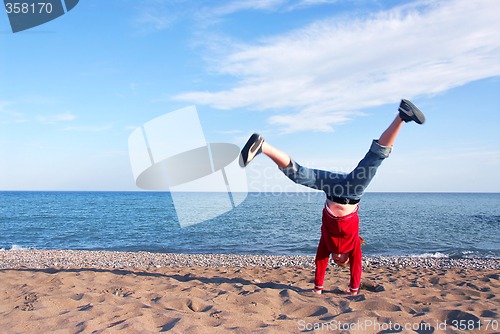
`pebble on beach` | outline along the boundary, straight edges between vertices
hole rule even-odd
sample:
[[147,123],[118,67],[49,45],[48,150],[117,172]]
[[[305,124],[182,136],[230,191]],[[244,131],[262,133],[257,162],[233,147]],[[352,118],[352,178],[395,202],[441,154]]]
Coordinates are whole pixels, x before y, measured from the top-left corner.
[[[0,269],[17,269],[21,268],[36,269],[68,267],[75,268],[121,268],[138,269],[168,267],[246,267],[250,266],[275,267],[314,267],[314,256],[282,256],[260,255],[212,254],[181,254],[137,252],[94,251],[74,250],[5,250],[0,252]],[[436,268],[491,269],[496,270],[500,269],[500,259],[492,258],[456,258],[388,257],[363,257],[363,267],[368,268],[386,267],[403,268]]]

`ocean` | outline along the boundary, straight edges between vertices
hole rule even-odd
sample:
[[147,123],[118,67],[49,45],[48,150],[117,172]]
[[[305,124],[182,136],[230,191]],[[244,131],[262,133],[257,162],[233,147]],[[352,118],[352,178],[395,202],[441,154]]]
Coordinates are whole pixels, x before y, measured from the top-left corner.
[[[0,250],[7,251],[13,249],[64,249],[156,252],[165,253],[212,253],[235,254],[290,255],[314,255],[320,235],[321,213],[324,203],[324,194],[317,192],[272,194],[250,193],[244,202],[231,211],[211,220],[185,228],[180,227],[170,194],[162,192],[14,192],[2,191],[0,195]],[[403,256],[473,258],[500,258],[500,193],[366,193],[360,203],[360,232],[367,244],[362,247],[365,256]],[[214,194],[195,194],[184,193],[186,203],[192,202],[193,214],[210,204]]]

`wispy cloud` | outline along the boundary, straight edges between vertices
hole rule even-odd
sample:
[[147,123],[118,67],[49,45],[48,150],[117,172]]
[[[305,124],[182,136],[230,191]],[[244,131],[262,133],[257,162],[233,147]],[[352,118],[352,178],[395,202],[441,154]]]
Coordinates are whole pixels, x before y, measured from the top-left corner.
[[217,7],[212,8],[212,10],[208,10],[208,14],[211,16],[223,16],[231,14],[237,12],[247,10],[274,10],[278,8],[283,4],[288,2],[285,0],[238,0],[229,2]]
[[50,115],[46,115],[38,116],[37,119],[40,123],[47,124],[54,124],[62,122],[67,122],[72,121],[76,119],[76,116],[70,113],[60,113],[62,114]]
[[133,24],[138,31],[142,33],[148,33],[160,31],[170,28],[174,24],[181,18],[186,16],[186,14],[192,12],[193,10],[192,6],[197,6],[196,2],[192,3],[186,0],[148,0],[139,2],[137,5],[138,10],[136,15],[133,19]]
[[[270,122],[290,132],[307,130],[330,131],[337,125],[355,117],[363,108],[397,102],[401,97],[411,98],[439,93],[475,80],[500,75],[500,21],[497,16],[500,11],[500,2],[489,0],[474,1],[461,0],[437,1],[417,2],[362,18],[333,18],[316,22],[286,34],[248,43],[235,42],[230,46],[230,52],[224,55],[218,54],[211,65],[219,74],[234,76],[235,82],[231,88],[218,91],[192,91],[176,95],[178,99],[222,109],[242,108],[273,111],[279,113],[269,117]],[[262,5],[272,6],[281,1],[262,1]],[[234,2],[232,8],[226,8],[226,12],[235,11],[239,2]]]
[[288,6],[288,10],[292,10],[301,9],[306,7],[310,7],[320,5],[330,4],[334,4],[340,2],[337,0],[298,0],[300,1],[291,2]]
[[150,9],[143,12],[135,19],[135,23],[137,26],[141,26],[143,30],[162,30],[166,28],[173,22],[173,18],[169,15],[156,12]]
[[0,124],[4,124],[23,123],[27,122],[27,120],[24,114],[17,112],[10,107],[14,104],[13,103],[9,101],[0,101]]
[[[43,124],[55,124],[63,122],[69,122],[75,120],[76,116],[68,112],[50,115],[28,116],[20,112],[16,111],[13,107],[17,103],[6,101],[0,101],[0,124],[26,123],[37,122]],[[47,99],[39,101],[32,99],[26,99],[22,102],[30,104],[37,103],[46,104]]]
[[319,5],[332,4],[337,3],[339,0],[235,0],[223,3],[219,6],[205,7],[201,14],[206,17],[222,17],[239,12],[252,10],[257,11],[265,11],[269,12],[284,11],[290,11]]
[[232,135],[239,134],[243,131],[234,129],[232,130],[224,130],[216,131],[216,133],[226,135]]
[[233,14],[250,11],[257,11],[270,13],[289,12],[319,5],[332,4],[337,2],[339,0],[232,0],[234,1],[218,2],[211,3],[211,5],[198,8],[195,12],[196,21],[199,26],[204,27],[210,26],[219,23]]
[[339,1],[337,0],[302,0],[297,2],[299,3],[297,4],[304,6],[308,6],[321,4],[336,3]]
[[113,128],[113,125],[92,125],[88,126],[68,126],[63,128],[62,130],[65,131],[86,132],[101,132],[108,131]]

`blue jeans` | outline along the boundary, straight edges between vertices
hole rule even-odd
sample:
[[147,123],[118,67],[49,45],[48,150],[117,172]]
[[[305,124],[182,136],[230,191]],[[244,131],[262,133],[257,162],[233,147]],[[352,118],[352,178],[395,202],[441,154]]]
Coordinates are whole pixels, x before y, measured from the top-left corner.
[[338,173],[304,167],[300,165],[291,158],[291,165],[285,168],[280,168],[284,174],[294,182],[311,188],[324,191],[327,195],[356,200],[360,199],[384,159],[388,157],[393,147],[384,146],[380,145],[377,140],[374,140],[368,152],[362,160],[360,161],[355,169],[349,173]]

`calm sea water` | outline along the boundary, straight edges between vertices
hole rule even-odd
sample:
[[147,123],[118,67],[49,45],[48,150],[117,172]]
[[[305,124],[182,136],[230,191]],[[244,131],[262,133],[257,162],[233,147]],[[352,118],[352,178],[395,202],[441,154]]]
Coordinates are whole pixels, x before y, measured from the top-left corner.
[[[180,228],[170,194],[149,192],[0,192],[0,249],[6,250],[19,248],[36,249],[71,249],[137,251],[188,253],[221,253],[287,255],[314,255],[320,235],[321,213],[324,202],[324,195],[320,193],[272,194],[250,194],[242,204],[230,212],[211,220],[186,228]],[[361,232],[367,243],[363,248],[364,255],[402,255],[465,257],[500,257],[500,194],[432,193],[367,193],[360,204]],[[193,215],[198,208],[196,202],[210,203],[211,194],[185,194],[187,201],[192,201]]]

